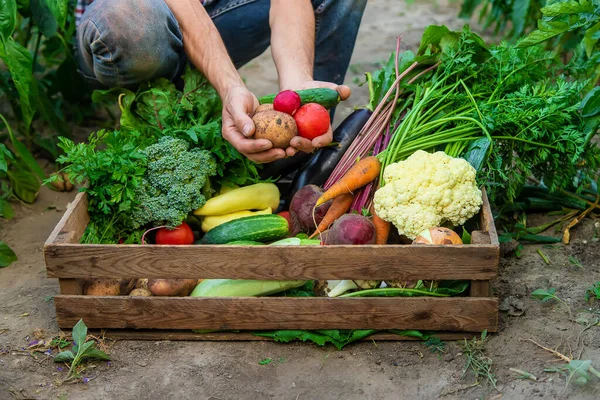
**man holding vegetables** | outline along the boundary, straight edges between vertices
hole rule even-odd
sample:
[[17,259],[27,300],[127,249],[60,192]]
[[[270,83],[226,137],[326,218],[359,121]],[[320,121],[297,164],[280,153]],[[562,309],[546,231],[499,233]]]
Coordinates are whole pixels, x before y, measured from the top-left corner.
[[271,142],[265,139],[253,139],[254,125],[250,116],[258,105],[258,100],[246,87],[236,70],[265,51],[269,44],[278,73],[280,91],[325,87],[337,90],[343,101],[350,96],[350,89],[342,84],[350,61],[366,0],[101,0],[78,0],[76,15],[78,23],[77,42],[77,59],[81,73],[96,87],[134,87],[141,82],[162,77],[175,81],[183,72],[188,61],[202,72],[216,89],[223,102],[223,137],[249,159],[258,163],[264,163],[291,156],[299,151],[310,152],[331,142],[332,131],[311,141],[297,135],[286,149],[272,148]]

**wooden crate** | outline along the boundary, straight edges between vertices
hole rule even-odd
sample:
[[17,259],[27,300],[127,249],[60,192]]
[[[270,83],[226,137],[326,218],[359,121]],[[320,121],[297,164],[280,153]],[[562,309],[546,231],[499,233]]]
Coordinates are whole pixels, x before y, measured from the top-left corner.
[[[253,335],[251,331],[283,329],[411,329],[441,332],[438,336],[447,340],[458,339],[483,330],[495,332],[498,326],[498,299],[491,295],[490,279],[497,275],[499,260],[499,243],[488,200],[484,190],[484,202],[479,219],[479,230],[473,232],[471,245],[421,246],[398,245],[332,246],[217,246],[95,245],[78,243],[89,221],[86,194],[78,194],[46,242],[44,252],[48,278],[59,278],[61,294],[54,297],[58,325],[62,329],[71,329],[81,317],[90,329],[105,329],[115,337],[156,340],[161,339],[210,340],[265,340]],[[458,297],[310,298],[279,297],[219,298],[100,296],[85,296],[81,294],[81,279],[92,278],[215,278],[281,280],[342,279],[396,280],[471,280],[469,295]],[[380,340],[403,340],[408,338],[392,334],[381,333],[374,337]],[[191,330],[219,331],[212,333],[196,333]]]

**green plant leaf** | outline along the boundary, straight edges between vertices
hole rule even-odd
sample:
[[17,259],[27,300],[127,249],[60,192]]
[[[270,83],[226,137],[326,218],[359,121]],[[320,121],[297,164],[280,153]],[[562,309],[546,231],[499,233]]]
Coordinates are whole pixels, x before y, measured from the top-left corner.
[[73,361],[75,357],[72,351],[68,350],[67,350],[57,354],[54,358],[54,362],[58,363],[65,362],[69,362]]
[[14,216],[14,211],[9,201],[5,200],[7,199],[0,198],[0,216],[4,218],[9,220],[13,218]]
[[83,358],[86,353],[96,345],[93,341],[87,341],[80,347],[82,348],[78,348],[78,344],[73,347],[73,351],[76,351],[77,355],[81,358]]
[[600,39],[599,35],[600,31],[600,22],[599,22],[586,30],[584,37],[582,41],[584,47],[588,58],[591,58],[594,50],[594,48]]
[[463,244],[471,244],[471,235],[463,226],[462,239]]
[[132,130],[137,129],[141,125],[138,119],[134,115],[131,108],[136,98],[135,93],[127,89],[121,88],[114,88],[107,90],[95,90],[92,94],[92,102],[99,104],[108,104],[118,102],[121,111],[120,124],[122,129],[128,129]]
[[543,302],[544,302],[548,301],[556,297],[555,296],[556,288],[551,288],[547,290],[543,289],[539,289],[535,290],[532,294],[532,297],[542,301]]
[[[32,98],[35,102],[35,106],[44,120],[49,123],[51,127],[55,130],[57,135],[66,137],[70,137],[70,129],[65,121],[57,115],[52,103],[45,89],[42,85],[40,81],[32,82]],[[52,141],[54,144],[55,140]]]
[[544,16],[551,17],[556,17],[568,14],[583,13],[594,12],[594,8],[591,2],[584,0],[580,2],[572,0],[569,1],[557,2],[544,7],[541,10]]
[[80,346],[81,344],[85,343],[85,340],[87,336],[87,327],[83,321],[84,320],[80,319],[77,324],[73,327],[72,334],[73,339],[76,345]]
[[[58,23],[56,18],[49,5],[49,1],[45,0],[30,0],[30,4],[32,16],[33,21],[43,35],[47,38],[52,37],[57,31],[58,27]],[[56,3],[53,0],[52,3]]]
[[438,45],[444,36],[450,34],[450,30],[444,25],[439,26],[435,25],[429,25],[425,30],[422,36],[422,39],[419,47],[417,53],[420,56],[425,54],[425,52],[430,45]]
[[517,38],[522,35],[527,19],[527,15],[529,11],[530,5],[530,0],[517,0],[513,2],[512,9],[512,15],[511,19],[513,24],[513,38]]
[[17,14],[17,5],[15,0],[0,0],[0,36],[6,40],[11,36],[14,30],[16,24]]
[[12,249],[4,242],[0,241],[0,268],[8,267],[13,262],[17,261],[19,259],[18,258]]
[[[112,358],[104,352],[94,347],[88,347],[84,352],[82,356],[82,358],[91,358],[99,360],[108,361]],[[88,342],[85,344],[90,343],[94,344],[92,343],[94,342]]]
[[33,156],[24,144],[17,140],[10,126],[4,117],[0,113],[0,119],[4,124],[8,132],[14,149],[17,156],[28,168],[32,172],[36,174],[42,181],[45,177],[45,173],[39,165]]
[[260,365],[265,365],[269,364],[274,360],[270,358],[265,358],[261,360],[257,363]]
[[3,44],[5,53],[5,62],[9,70],[16,88],[19,95],[19,100],[23,116],[23,121],[27,130],[30,126],[34,112],[30,101],[30,97],[32,77],[32,58],[30,52],[11,38],[6,39],[0,38],[0,40]]
[[69,0],[43,0],[47,3],[48,7],[54,16],[57,22],[59,29],[64,29],[66,23],[68,10],[68,6]]
[[8,162],[7,157],[10,153],[9,151],[4,144],[0,143],[0,172],[5,172],[5,174],[8,170]]
[[528,47],[536,45],[552,38],[575,28],[564,22],[554,21],[556,22],[547,22],[540,25],[540,29],[536,30],[532,32],[524,39],[518,43],[517,47]]
[[582,112],[582,117],[587,118],[592,117],[600,113],[600,86],[597,86],[588,93],[582,101],[580,108]]
[[36,176],[23,168],[14,171],[10,171],[8,175],[12,186],[13,192],[18,198],[27,203],[32,204],[35,202],[40,188],[40,183]]

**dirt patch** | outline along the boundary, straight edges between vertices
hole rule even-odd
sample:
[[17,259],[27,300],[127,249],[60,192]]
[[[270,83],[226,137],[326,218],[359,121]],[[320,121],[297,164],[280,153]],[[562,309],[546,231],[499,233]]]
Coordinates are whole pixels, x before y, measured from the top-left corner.
[[[48,399],[158,399],[167,398],[190,399],[396,399],[400,398],[441,399],[532,399],[591,399],[600,397],[598,380],[582,389],[571,385],[564,394],[565,380],[560,374],[544,372],[544,368],[560,366],[555,357],[523,339],[532,338],[541,344],[577,358],[593,360],[596,367],[600,367],[600,326],[582,330],[600,316],[600,306],[585,303],[584,292],[593,282],[600,281],[600,243],[596,240],[593,221],[587,220],[572,231],[573,243],[568,246],[526,246],[518,258],[508,245],[501,262],[500,277],[493,282],[493,290],[504,304],[500,317],[500,332],[490,337],[485,354],[493,361],[492,370],[498,381],[496,390],[486,384],[474,385],[475,379],[470,373],[463,375],[466,358],[459,342],[446,343],[441,353],[432,352],[421,342],[362,342],[338,351],[331,347],[322,348],[306,343],[281,344],[269,342],[145,342],[129,341],[115,342],[111,349],[112,362],[91,363],[84,375],[89,383],[57,385],[67,375],[64,366],[53,363],[50,357],[40,354],[33,357],[25,350],[39,328],[48,339],[58,334],[52,298],[59,291],[56,280],[46,278],[42,250],[43,244],[75,193],[61,194],[44,189],[35,205],[18,209],[16,219],[2,225],[0,240],[10,243],[20,258],[19,262],[0,271],[0,399],[23,398]],[[444,1],[436,5],[423,2],[410,7],[398,0],[370,0],[346,81],[354,91],[351,99],[339,107],[335,124],[368,99],[366,88],[358,86],[364,71],[374,68],[376,62],[386,60],[395,46],[395,35],[404,32],[405,45],[414,50],[426,25],[436,22],[457,30],[464,22],[456,19],[457,7]],[[267,52],[241,70],[250,87],[258,96],[277,90],[275,70]],[[531,298],[531,293],[538,288],[556,288],[556,294],[572,308],[571,318],[565,306],[553,301],[544,303]],[[520,379],[510,368],[525,370],[537,377],[538,381]],[[551,262],[547,265],[538,253],[539,248]],[[258,363],[266,357],[274,360],[265,366]]]

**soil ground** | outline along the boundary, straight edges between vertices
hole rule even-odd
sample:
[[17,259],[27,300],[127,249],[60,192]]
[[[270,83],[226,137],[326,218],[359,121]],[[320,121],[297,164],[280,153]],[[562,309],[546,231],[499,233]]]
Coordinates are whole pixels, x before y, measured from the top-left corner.
[[[59,334],[52,297],[58,293],[58,281],[46,278],[42,249],[44,242],[75,193],[56,193],[44,188],[37,203],[29,207],[18,206],[16,219],[1,224],[0,239],[10,244],[19,256],[18,262],[0,271],[0,399],[162,399],[166,398],[214,400],[235,399],[484,399],[559,399],[596,399],[600,397],[600,380],[592,378],[585,388],[572,383],[565,389],[565,375],[543,371],[561,365],[553,355],[524,339],[530,339],[576,359],[589,360],[600,370],[600,326],[592,324],[600,319],[600,306],[584,301],[585,289],[600,280],[600,229],[589,218],[572,231],[572,244],[548,247],[528,245],[516,256],[514,246],[504,245],[499,278],[493,281],[493,291],[501,299],[500,331],[490,336],[483,349],[497,380],[496,388],[464,371],[466,354],[460,342],[447,342],[441,353],[434,353],[419,342],[360,342],[340,350],[303,343],[281,344],[270,342],[158,342],[122,341],[108,344],[113,361],[89,364],[84,374],[88,383],[60,384],[67,374],[64,366],[53,363],[51,357],[27,351],[27,345],[37,339],[49,339]],[[351,100],[341,106],[336,119],[336,124],[356,106],[367,102],[366,88],[356,86],[355,78],[362,79],[362,72],[374,68],[376,62],[387,59],[394,48],[396,35],[403,32],[406,46],[414,49],[425,26],[434,23],[459,28],[463,22],[457,19],[457,6],[441,2],[436,5],[422,2],[410,7],[400,0],[371,0],[367,7],[347,81],[354,91]],[[276,90],[275,72],[268,52],[241,70],[250,87],[260,95]],[[542,303],[530,297],[534,289],[556,287],[556,293],[572,310],[571,318],[566,307],[554,301]],[[538,380],[523,379],[511,367],[532,373]],[[547,265],[536,251],[541,250],[550,259]],[[265,365],[258,364],[265,357],[275,361]]]

